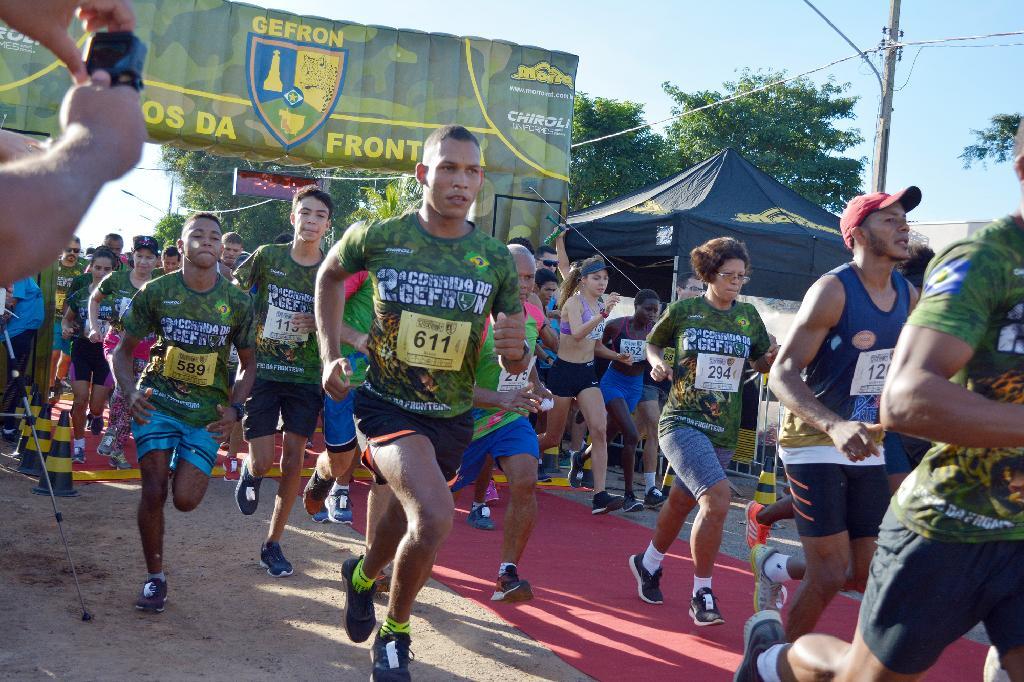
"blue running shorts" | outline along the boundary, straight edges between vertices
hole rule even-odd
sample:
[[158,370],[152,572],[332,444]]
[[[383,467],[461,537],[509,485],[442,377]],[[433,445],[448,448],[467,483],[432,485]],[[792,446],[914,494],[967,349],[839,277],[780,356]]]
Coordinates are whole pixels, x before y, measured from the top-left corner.
[[184,459],[209,476],[215,464],[219,447],[213,435],[206,430],[206,426],[192,426],[164,413],[152,411],[149,424],[138,424],[133,418],[131,425],[139,460],[155,449],[172,451],[170,466],[171,470],[175,470],[179,459]]
[[354,418],[354,406],[355,392],[353,388],[342,401],[336,401],[325,393],[323,413],[323,425],[325,444],[328,450],[332,452],[346,452],[356,446],[356,430]]
[[617,398],[623,398],[630,413],[635,410],[643,395],[643,374],[639,374],[634,377],[623,374],[616,370],[610,365],[600,380],[600,387],[605,404]]
[[451,488],[454,493],[465,487],[473,485],[484,465],[487,455],[491,455],[500,468],[500,457],[528,454],[538,459],[540,458],[537,434],[527,418],[520,416],[513,421],[471,442],[463,455],[457,476]]

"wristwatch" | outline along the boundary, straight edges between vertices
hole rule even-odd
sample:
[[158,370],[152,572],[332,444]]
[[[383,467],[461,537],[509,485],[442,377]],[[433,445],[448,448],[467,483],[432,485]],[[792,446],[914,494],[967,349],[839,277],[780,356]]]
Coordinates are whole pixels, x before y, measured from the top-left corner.
[[245,412],[244,403],[231,403],[230,406],[236,410],[237,420],[240,421],[243,419]]

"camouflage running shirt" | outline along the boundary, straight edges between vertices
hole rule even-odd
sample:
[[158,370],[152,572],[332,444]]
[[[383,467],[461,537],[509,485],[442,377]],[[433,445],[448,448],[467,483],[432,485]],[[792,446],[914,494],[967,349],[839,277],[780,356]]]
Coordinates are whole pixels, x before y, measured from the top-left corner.
[[104,295],[105,299],[109,299],[114,313],[111,318],[111,327],[119,331],[123,326],[123,320],[131,305],[133,298],[139,290],[134,285],[131,281],[131,270],[125,269],[112,272],[102,279],[98,290]]
[[391,220],[371,225],[361,224],[350,227],[342,237],[339,255],[340,267],[351,273],[368,270],[373,284],[375,316],[369,332],[369,365],[364,386],[376,396],[408,411],[441,418],[460,415],[470,410],[484,320],[493,313],[521,313],[515,264],[505,245],[476,229],[456,240],[433,237],[422,228],[415,213]]
[[62,261],[58,261],[56,268],[56,274],[55,305],[54,309],[55,313],[58,318],[63,314],[65,301],[70,293],[74,291],[73,285],[76,278],[84,273],[84,264],[82,260],[76,260],[76,263],[70,267],[65,266]]
[[694,428],[704,433],[717,448],[736,449],[742,400],[741,383],[747,359],[758,359],[770,349],[770,340],[766,329],[753,304],[737,302],[727,312],[713,308],[704,296],[673,302],[648,336],[647,342],[675,352],[675,360],[672,364],[673,378],[668,400],[659,423],[659,433],[663,435],[679,428]]
[[321,384],[321,366],[316,331],[299,331],[290,323],[293,313],[313,313],[315,281],[319,264],[309,266],[299,265],[291,256],[292,243],[263,245],[235,271],[234,276],[244,290],[256,289],[253,294],[257,368],[257,376],[261,379],[288,383]]
[[[501,367],[494,351],[493,339],[489,324],[485,330],[476,377],[476,386],[497,392],[510,392],[519,390],[528,384],[531,371],[536,361],[536,356],[531,357],[530,365],[523,373],[511,375]],[[497,408],[473,408],[474,428],[473,441],[502,427],[518,418],[520,414]],[[534,305],[528,302],[524,305],[526,325],[525,332],[526,342],[531,348],[535,348],[545,317],[542,311]]]
[[[922,297],[906,324],[929,328],[962,340],[975,350],[972,359],[950,380],[988,399],[1000,402],[1024,404],[1024,226],[1018,226],[1011,216],[992,223],[965,240],[953,244],[933,259],[926,274]],[[898,519],[909,529],[931,539],[950,542],[982,542],[1024,539],[1024,448],[970,448],[937,443],[899,488],[891,505]]]
[[253,348],[253,316],[250,296],[221,277],[209,292],[202,293],[191,290],[184,283],[182,274],[177,272],[148,282],[136,296],[124,321],[125,330],[139,340],[154,332],[159,336],[138,386],[154,390],[150,401],[157,410],[194,426],[203,426],[219,419],[216,407],[229,405],[227,361],[232,344],[241,349]]
[[[79,330],[77,336],[87,337],[89,333],[88,312],[88,306],[91,294],[90,288],[86,285],[71,292],[66,300],[66,306],[74,310],[78,318],[78,324]],[[111,318],[113,314],[113,306],[112,299],[106,298],[98,304],[98,316],[101,323],[100,335],[105,336]]]

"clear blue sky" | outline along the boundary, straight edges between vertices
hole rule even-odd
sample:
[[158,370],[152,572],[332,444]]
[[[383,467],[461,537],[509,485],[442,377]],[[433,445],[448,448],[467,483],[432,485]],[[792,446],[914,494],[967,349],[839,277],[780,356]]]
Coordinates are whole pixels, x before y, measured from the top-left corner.
[[[310,0],[256,0],[253,4],[356,22],[500,39],[579,54],[577,90],[593,95],[644,103],[649,121],[669,116],[671,103],[660,87],[667,80],[686,90],[718,88],[744,66],[786,70],[795,75],[853,52],[802,0],[740,0],[736,2],[569,0],[538,4],[449,0],[445,3],[385,0],[363,3],[327,3]],[[1024,70],[1023,46],[970,48],[949,47],[907,48],[898,67],[891,141],[888,190],[915,183],[923,189],[923,203],[910,217],[917,220],[988,219],[1011,211],[1020,196],[1009,164],[963,169],[957,154],[972,141],[971,129],[985,127],[991,115],[1024,110],[1018,82]],[[950,0],[903,0],[901,20],[905,41],[1024,30],[1019,0],[983,0],[967,3]],[[119,192],[124,188],[156,206],[167,207],[170,181],[160,172],[136,171],[105,189],[79,231],[87,245],[96,243],[109,230],[128,236],[149,231],[162,212]],[[850,92],[860,96],[855,119],[847,125],[859,129],[866,142],[850,154],[871,159],[879,90],[876,78],[861,60],[852,60],[810,77],[818,84],[829,77],[851,84]],[[876,46],[889,16],[887,0],[819,0],[815,4],[863,50]],[[148,145],[141,167],[157,167],[158,148]],[[991,43],[1024,43],[1024,36],[984,41]],[[863,178],[865,188],[870,183],[870,167]]]

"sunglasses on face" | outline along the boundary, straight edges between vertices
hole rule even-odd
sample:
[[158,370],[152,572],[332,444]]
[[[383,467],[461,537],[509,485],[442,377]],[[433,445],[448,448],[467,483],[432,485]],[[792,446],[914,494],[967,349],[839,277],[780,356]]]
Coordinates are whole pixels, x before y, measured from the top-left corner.
[[558,261],[556,260],[552,260],[542,259],[541,262],[544,265],[550,267],[554,267],[558,265]]
[[66,253],[73,253],[77,254],[81,252],[81,248],[65,248],[64,251]]

